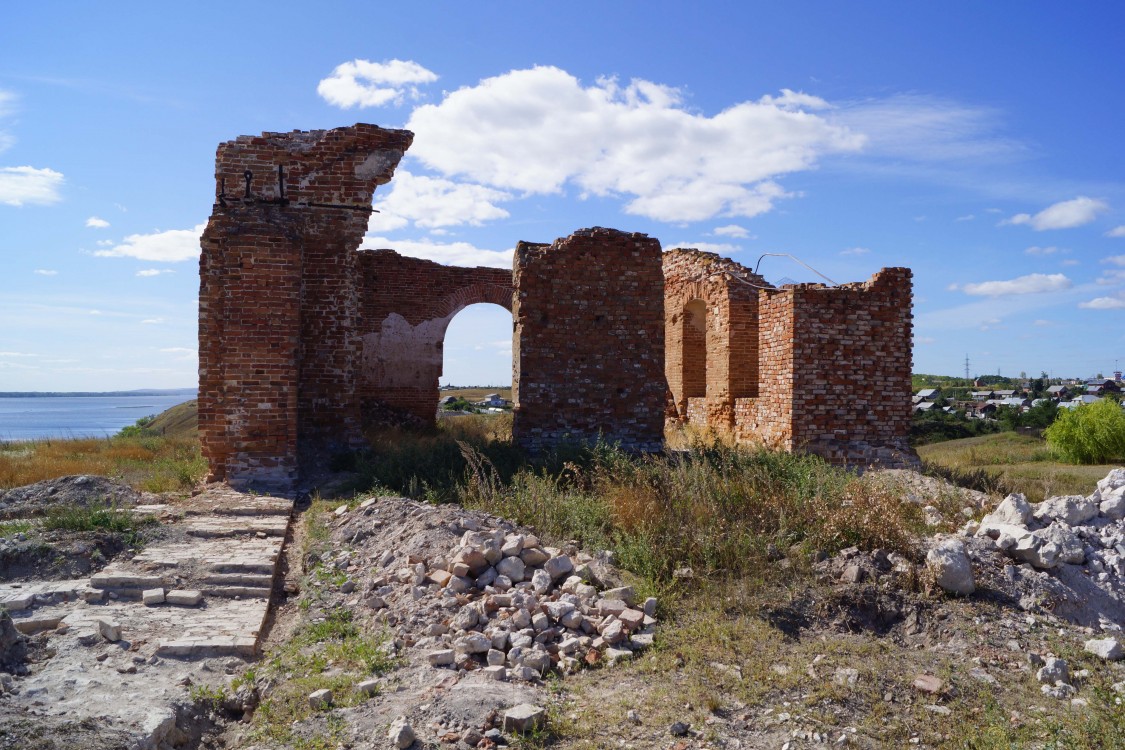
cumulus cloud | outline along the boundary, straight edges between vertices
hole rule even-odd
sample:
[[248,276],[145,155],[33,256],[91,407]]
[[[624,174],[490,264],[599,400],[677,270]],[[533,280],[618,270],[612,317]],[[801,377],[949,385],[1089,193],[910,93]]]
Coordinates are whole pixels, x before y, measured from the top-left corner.
[[1037,246],[1032,246],[1025,249],[1026,254],[1037,256],[1044,256],[1053,254],[1058,252],[1058,248],[1054,246],[1041,247]]
[[85,221],[85,226],[91,228],[106,228],[110,226],[109,222],[97,216],[91,216]]
[[436,74],[415,62],[395,59],[381,63],[357,59],[338,65],[329,76],[318,83],[317,93],[329,104],[346,109],[357,107],[376,107],[391,103],[400,105],[407,95],[415,99],[420,96],[417,85],[430,83],[439,79]]
[[1040,274],[1036,273],[1023,276],[1010,280],[991,281],[964,284],[959,287],[966,294],[977,296],[998,296],[1031,294],[1058,291],[1070,288],[1073,284],[1064,274]]
[[1078,307],[1085,309],[1106,310],[1112,310],[1125,309],[1125,295],[1120,294],[1115,296],[1098,297],[1086,302],[1079,303]]
[[142,270],[138,270],[135,275],[139,277],[151,277],[174,272],[172,269],[144,269]]
[[1022,225],[1027,224],[1037,231],[1072,228],[1079,227],[1094,221],[1097,216],[1108,209],[1108,205],[1103,201],[1082,196],[1073,199],[1056,203],[1033,215],[1025,213],[1016,214],[1000,224]]
[[485,266],[507,268],[512,268],[514,250],[496,251],[478,248],[466,242],[440,243],[423,240],[393,240],[379,236],[367,236],[361,248],[372,249],[390,248],[402,255],[429,260],[448,265],[467,266]]
[[1102,263],[1110,264],[1120,266],[1125,266],[1125,255],[1119,255],[1115,256],[1110,256],[1102,259]]
[[58,274],[58,271],[53,269],[36,269],[32,272],[37,275],[48,276],[54,276]]
[[1125,237],[1125,225],[1120,225],[1108,231],[1105,234],[1106,237],[1118,238]]
[[447,94],[442,102],[415,108],[407,127],[417,134],[411,153],[431,169],[493,187],[531,194],[557,193],[571,185],[584,194],[627,197],[626,212],[669,222],[704,220],[720,215],[750,217],[769,211],[778,199],[791,196],[774,178],[812,168],[826,154],[855,152],[864,146],[864,136],[819,114],[829,104],[815,97],[793,91],[736,104],[711,117],[685,109],[679,90],[639,79],[624,85],[606,77],[587,87],[563,69],[543,66],[506,73]]
[[372,214],[369,224],[369,231],[375,233],[392,231],[404,227],[411,222],[421,228],[434,228],[467,224],[478,227],[486,221],[507,218],[510,214],[495,203],[513,198],[510,193],[474,184],[455,182],[447,179],[414,174],[399,170],[395,175],[390,192],[381,200],[377,200],[374,206],[379,213]]
[[854,247],[840,251],[840,256],[857,256],[869,254],[872,251],[868,248],[862,247]]
[[1125,283],[1125,269],[1115,270],[1108,270],[1103,272],[1101,277],[1096,280],[1096,283],[1100,285],[1115,285],[1121,283]]
[[743,227],[735,224],[728,225],[717,227],[713,230],[713,235],[730,237],[736,239],[746,239],[750,237],[749,231]]
[[65,180],[63,174],[48,168],[40,169],[28,166],[0,167],[0,203],[13,206],[34,205],[48,205],[56,203],[61,200],[60,190]]
[[191,260],[197,258],[200,252],[200,237],[206,225],[198,224],[191,230],[172,230],[147,234],[135,234],[127,236],[123,242],[111,248],[95,251],[94,255],[100,257],[129,257],[147,261],[176,262]]

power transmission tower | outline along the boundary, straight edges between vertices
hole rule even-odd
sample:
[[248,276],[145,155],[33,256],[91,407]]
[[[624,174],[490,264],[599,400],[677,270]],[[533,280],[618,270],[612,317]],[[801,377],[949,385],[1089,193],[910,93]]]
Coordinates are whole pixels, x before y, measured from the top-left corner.
[[970,377],[970,363],[968,355],[966,353],[965,362],[965,378],[967,382]]

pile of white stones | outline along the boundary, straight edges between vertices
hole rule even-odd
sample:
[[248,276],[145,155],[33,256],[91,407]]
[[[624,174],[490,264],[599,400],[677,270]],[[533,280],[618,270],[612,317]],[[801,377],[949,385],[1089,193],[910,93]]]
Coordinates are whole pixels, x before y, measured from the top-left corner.
[[1095,491],[1089,496],[1054,496],[1033,507],[1022,494],[1010,494],[993,512],[985,516],[979,524],[970,521],[963,530],[965,534],[992,538],[999,549],[1015,560],[1028,563],[1037,569],[1050,569],[1062,564],[1087,565],[1091,575],[1100,583],[1125,578],[1125,469],[1115,469],[1098,482]]
[[[437,596],[441,607],[453,613],[447,620],[431,623],[414,647],[424,650],[431,666],[480,671],[491,679],[536,681],[553,669],[565,674],[579,669],[583,664],[615,663],[652,644],[657,601],[653,597],[639,604],[632,586],[599,590],[592,557],[581,553],[567,554],[556,548],[541,546],[536,535],[491,531],[466,531],[447,559],[420,562],[394,570],[393,581],[408,585],[414,600]],[[375,589],[366,602],[375,609],[385,605],[383,598],[396,591],[392,582]]]

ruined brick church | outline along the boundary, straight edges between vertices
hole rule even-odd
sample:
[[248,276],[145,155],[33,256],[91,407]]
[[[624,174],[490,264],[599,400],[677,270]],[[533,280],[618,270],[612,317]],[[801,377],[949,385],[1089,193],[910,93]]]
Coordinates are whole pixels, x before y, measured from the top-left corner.
[[518,242],[512,270],[450,267],[381,250],[358,250],[367,229],[375,188],[390,181],[413,136],[410,132],[361,124],[329,130],[244,136],[220,145],[216,163],[216,201],[201,243],[199,341],[200,371],[199,431],[212,480],[279,490],[293,486],[302,464],[342,449],[364,445],[364,427],[394,419],[434,421],[445,331],[456,313],[472,303],[497,303],[513,313],[513,439],[534,453],[564,442],[607,439],[638,452],[660,451],[668,426],[694,424],[748,442],[816,453],[837,464],[900,466],[917,461],[906,440],[911,416],[911,272],[905,268],[885,268],[865,282],[841,285],[797,284],[776,288],[737,262],[693,249],[662,250],[658,239],[596,226],[548,244]]

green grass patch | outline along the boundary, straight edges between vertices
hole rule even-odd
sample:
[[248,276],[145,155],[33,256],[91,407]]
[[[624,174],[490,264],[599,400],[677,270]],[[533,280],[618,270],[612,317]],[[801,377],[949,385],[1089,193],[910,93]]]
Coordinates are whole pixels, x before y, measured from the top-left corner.
[[[332,709],[353,706],[367,698],[354,689],[360,680],[388,672],[396,662],[383,647],[389,637],[387,632],[369,633],[348,609],[333,609],[320,618],[307,622],[257,669],[258,674],[274,684],[255,712],[253,720],[255,736],[295,748],[319,748],[316,742],[333,737],[344,729],[342,724],[333,729],[332,715],[325,717],[327,732],[317,731],[314,738],[302,737],[297,725],[315,717],[318,712],[308,705],[307,695],[325,687],[333,692]],[[337,747],[335,741],[323,747]]]
[[139,532],[143,527],[156,524],[156,519],[148,516],[139,516],[112,504],[104,503],[86,506],[72,505],[51,507],[41,521],[41,528],[45,531],[93,532],[101,531],[125,535],[129,544],[134,545],[140,542]]
[[0,521],[0,538],[4,538],[11,537],[20,533],[27,533],[34,529],[34,524],[28,520],[16,519],[18,520]]
[[1053,495],[1078,494],[1086,495],[1092,492],[1097,484],[1116,465],[1102,464],[1079,466],[1058,460],[1044,440],[1032,436],[1007,432],[917,447],[918,453],[928,468],[928,472],[961,485],[998,495],[1019,492],[1025,494],[1031,502],[1037,502]]

